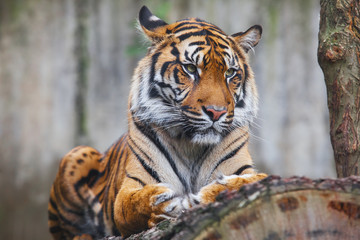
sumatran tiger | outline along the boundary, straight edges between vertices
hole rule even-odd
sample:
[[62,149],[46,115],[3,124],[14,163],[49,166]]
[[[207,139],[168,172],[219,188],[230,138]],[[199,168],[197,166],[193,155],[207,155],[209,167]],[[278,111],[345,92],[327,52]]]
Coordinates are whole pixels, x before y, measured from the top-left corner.
[[51,190],[48,208],[50,231],[54,239],[95,239],[110,235],[120,235],[125,237],[151,227],[164,219],[177,217],[185,210],[197,204],[207,204],[215,201],[219,193],[225,190],[236,190],[245,184],[263,179],[267,175],[254,171],[252,159],[248,151],[249,126],[257,112],[257,93],[253,73],[248,63],[248,51],[258,44],[263,29],[256,25],[243,32],[228,35],[214,25],[196,18],[191,18],[168,24],[154,15],[144,5],[139,14],[139,24],[145,35],[152,43],[147,54],[139,63],[133,75],[128,105],[128,132],[124,135],[103,154],[88,146],[79,146],[70,151],[61,161],[57,175]]

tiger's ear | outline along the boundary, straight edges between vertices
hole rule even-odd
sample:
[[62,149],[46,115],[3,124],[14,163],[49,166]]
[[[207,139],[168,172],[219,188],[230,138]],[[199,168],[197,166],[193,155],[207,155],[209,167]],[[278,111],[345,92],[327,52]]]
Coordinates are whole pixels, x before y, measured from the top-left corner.
[[262,27],[259,25],[255,25],[251,27],[247,30],[248,31],[236,33],[232,35],[231,36],[235,39],[236,43],[240,46],[247,52],[251,49],[257,45],[261,37],[262,31]]
[[157,42],[164,38],[166,34],[167,26],[168,24],[164,21],[151,13],[151,11],[145,6],[143,6],[140,11],[139,14],[139,22],[142,29],[145,34],[151,41],[156,42]]

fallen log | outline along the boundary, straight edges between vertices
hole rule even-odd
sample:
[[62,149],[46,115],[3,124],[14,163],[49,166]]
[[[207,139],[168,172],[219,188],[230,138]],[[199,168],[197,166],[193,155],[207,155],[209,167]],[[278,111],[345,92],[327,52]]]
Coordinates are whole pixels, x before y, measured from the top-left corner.
[[[205,206],[197,206],[186,212],[177,219],[163,221],[153,228],[138,234],[132,235],[128,239],[212,239],[242,239],[246,240],[259,239],[273,240],[282,239],[360,239],[360,177],[351,177],[340,179],[318,179],[314,180],[302,177],[295,177],[283,179],[277,176],[271,176],[259,182],[247,185],[235,192],[225,192],[220,195],[215,203]],[[116,240],[122,238],[116,237],[107,237],[106,240]]]

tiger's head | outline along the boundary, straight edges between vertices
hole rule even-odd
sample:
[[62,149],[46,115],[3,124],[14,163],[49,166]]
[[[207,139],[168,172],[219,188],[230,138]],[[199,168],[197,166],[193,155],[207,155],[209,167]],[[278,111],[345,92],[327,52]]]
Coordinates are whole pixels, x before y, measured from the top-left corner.
[[237,33],[230,36],[214,25],[196,18],[192,18],[178,21],[172,24],[168,24],[151,13],[145,5],[139,12],[139,23],[144,33],[152,42],[147,54],[140,62],[134,73],[130,95],[130,111],[134,120],[163,129],[169,133],[171,137],[188,139],[195,144],[205,145],[218,143],[230,132],[237,128],[247,126],[253,119],[257,111],[257,91],[252,71],[248,63],[247,52],[255,46],[261,38],[262,28],[256,25],[243,32]]

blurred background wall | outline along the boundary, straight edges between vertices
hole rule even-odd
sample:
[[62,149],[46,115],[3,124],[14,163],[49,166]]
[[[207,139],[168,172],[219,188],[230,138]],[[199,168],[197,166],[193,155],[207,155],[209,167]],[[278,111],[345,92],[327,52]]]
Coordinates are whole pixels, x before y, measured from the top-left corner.
[[170,1],[110,0],[104,1],[85,0],[0,0],[0,239],[32,239],[41,240],[50,238],[47,228],[47,205],[49,189],[55,176],[61,157],[74,146],[87,143],[103,152],[126,130],[126,109],[130,78],[137,61],[146,51],[141,37],[134,28],[140,6],[146,4],[154,13],[170,22],[182,18],[196,16],[214,23],[229,34],[245,30],[253,24],[261,24],[264,30],[262,40],[252,54],[252,65],[259,89],[260,101],[259,117],[252,129],[251,150],[258,168],[268,173],[284,176],[301,175],[312,177],[334,177],[333,156],[328,134],[328,117],[325,86],[322,73],[317,63],[317,37],[319,17],[319,0],[174,0]]

